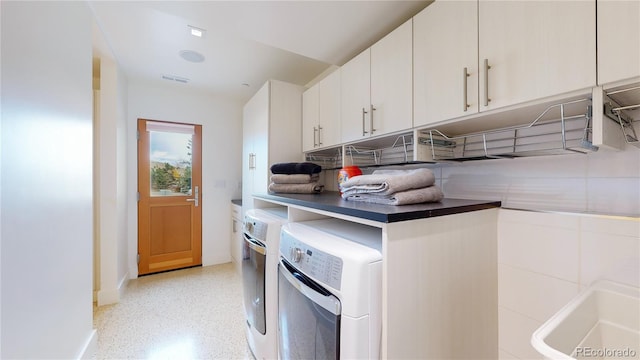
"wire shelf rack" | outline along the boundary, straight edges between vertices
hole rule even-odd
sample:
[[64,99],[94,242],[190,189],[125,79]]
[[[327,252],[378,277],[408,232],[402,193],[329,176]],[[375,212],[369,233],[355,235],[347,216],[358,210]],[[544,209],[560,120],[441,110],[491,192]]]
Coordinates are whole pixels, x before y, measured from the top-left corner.
[[640,111],[640,86],[630,86],[632,87],[605,92],[606,98],[604,105],[604,115],[619,124],[626,143],[634,146],[640,148],[640,142],[633,123],[640,121],[640,116],[636,116]]
[[[511,158],[527,156],[553,155],[571,153],[587,153],[597,151],[597,147],[592,145],[592,112],[591,99],[585,98],[549,106],[535,119],[527,125],[516,127],[511,127],[478,133],[451,137],[435,129],[429,130],[421,130],[419,142],[430,146],[432,160],[473,160],[497,158]],[[584,103],[584,113],[577,115],[565,116],[565,106]],[[550,116],[554,118],[550,120],[541,120]]]
[[305,153],[305,161],[312,162],[321,166],[323,170],[341,169],[343,161],[342,151],[342,147],[332,149],[318,152],[310,153]]

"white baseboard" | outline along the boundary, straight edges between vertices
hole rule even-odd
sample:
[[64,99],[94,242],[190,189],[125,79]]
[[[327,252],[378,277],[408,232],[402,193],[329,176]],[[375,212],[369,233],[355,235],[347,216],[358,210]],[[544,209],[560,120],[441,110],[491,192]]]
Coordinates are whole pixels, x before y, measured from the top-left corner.
[[112,304],[119,302],[119,300],[124,293],[125,289],[126,289],[126,285],[129,280],[129,275],[127,272],[122,278],[119,282],[117,288],[113,289],[109,289],[99,290],[97,293],[97,305],[100,306]]
[[227,263],[232,261],[230,255],[226,255],[228,256],[216,256],[209,258],[205,259],[203,256],[202,266],[208,266],[222,264]]
[[112,304],[119,302],[120,294],[118,289],[102,289],[104,290],[99,290],[97,294],[97,306],[100,306]]

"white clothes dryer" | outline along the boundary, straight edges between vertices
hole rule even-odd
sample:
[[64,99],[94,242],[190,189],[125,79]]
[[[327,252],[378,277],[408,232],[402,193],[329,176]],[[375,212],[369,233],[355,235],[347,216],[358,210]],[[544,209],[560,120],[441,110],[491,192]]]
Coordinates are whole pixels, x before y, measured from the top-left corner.
[[279,242],[281,225],[287,221],[287,208],[267,208],[265,209],[251,209],[246,212],[244,222],[242,260],[243,298],[246,320],[246,337],[250,349],[256,359],[277,359],[277,276],[279,257]]
[[379,358],[381,345],[382,259],[381,249],[382,229],[336,219],[328,219],[286,224],[282,226],[280,245],[278,327],[279,355],[281,359],[374,359]]

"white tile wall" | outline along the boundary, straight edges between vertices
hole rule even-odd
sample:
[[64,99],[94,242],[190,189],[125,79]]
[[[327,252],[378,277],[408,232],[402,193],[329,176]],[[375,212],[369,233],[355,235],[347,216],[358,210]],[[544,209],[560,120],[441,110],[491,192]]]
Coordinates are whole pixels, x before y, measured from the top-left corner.
[[522,209],[585,212],[639,216],[640,212],[640,150],[629,145],[627,150],[618,152],[603,150],[589,154],[577,154],[510,159],[483,160],[439,165],[442,170],[442,186],[446,197],[501,200],[504,207]]
[[504,223],[500,228],[502,237],[508,241],[498,241],[498,259],[499,263],[523,269],[528,271],[551,276],[568,281],[578,283],[579,273],[579,239],[577,229],[570,229],[540,225],[521,223]]
[[634,286],[640,287],[640,216],[629,217],[567,213],[550,213],[501,209],[498,222],[499,328],[500,359],[541,359],[530,344],[531,335],[538,327],[582,290],[596,280],[607,279]]
[[[512,355],[511,359],[542,359],[542,356],[531,346],[530,341],[531,336],[541,323],[523,315],[505,308],[499,308],[498,318],[499,326],[499,341],[500,351]],[[509,329],[505,332],[503,329]]]
[[504,264],[500,264],[498,269],[499,285],[499,306],[519,313],[540,322],[544,322],[571,300],[579,292],[579,286],[577,283],[563,280],[546,275],[524,270]]
[[640,255],[640,242],[637,236],[625,236],[609,234],[587,232],[583,232],[581,240],[580,255],[582,264],[581,268],[580,281],[583,285],[588,285],[597,280],[603,278],[638,286],[640,285],[637,262]]

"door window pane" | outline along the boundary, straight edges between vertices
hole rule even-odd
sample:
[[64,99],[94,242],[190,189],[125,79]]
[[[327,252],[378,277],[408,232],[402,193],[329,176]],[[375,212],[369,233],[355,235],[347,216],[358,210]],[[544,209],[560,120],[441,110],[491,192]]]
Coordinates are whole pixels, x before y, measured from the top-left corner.
[[150,196],[191,196],[192,169],[192,147],[193,135],[189,133],[177,132],[153,131],[149,131],[150,143]]

